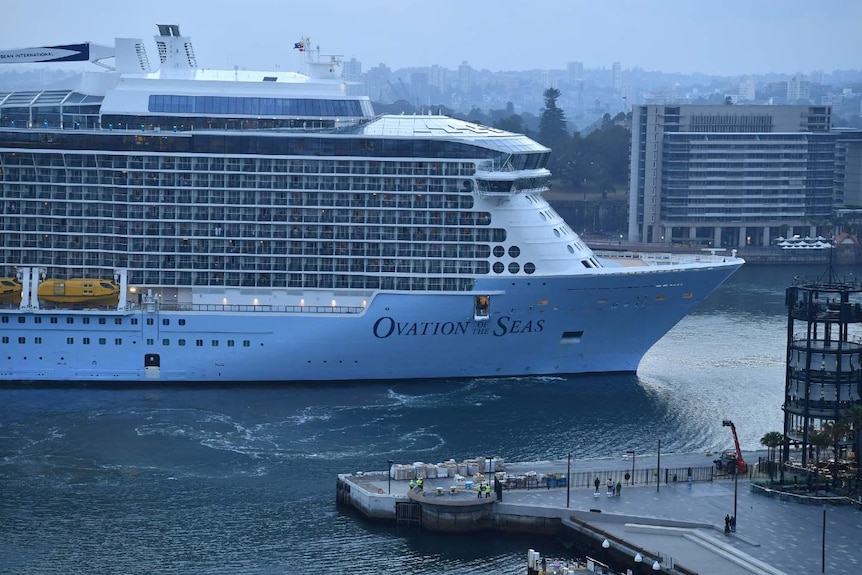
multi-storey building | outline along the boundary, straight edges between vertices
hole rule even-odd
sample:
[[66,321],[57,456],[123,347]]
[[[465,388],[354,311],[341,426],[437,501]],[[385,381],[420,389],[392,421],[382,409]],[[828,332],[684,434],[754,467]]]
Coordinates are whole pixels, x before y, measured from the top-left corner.
[[768,245],[775,237],[796,233],[816,235],[818,227],[830,219],[835,203],[835,135],[831,130],[831,108],[826,106],[648,105],[634,107],[631,145],[629,234],[630,240],[651,243],[694,243],[706,246],[725,246]]

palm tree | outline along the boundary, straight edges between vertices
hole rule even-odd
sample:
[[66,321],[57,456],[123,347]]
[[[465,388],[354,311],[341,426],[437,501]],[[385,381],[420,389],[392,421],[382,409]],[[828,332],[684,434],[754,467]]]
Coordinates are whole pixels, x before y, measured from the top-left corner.
[[857,404],[851,407],[846,413],[841,421],[846,423],[855,435],[854,448],[854,452],[856,471],[856,488],[858,491],[862,474],[862,466],[860,466],[860,454],[862,454],[862,405]]
[[[809,434],[809,444],[815,447],[815,467],[818,471],[820,461],[821,449],[828,447],[831,441],[829,432],[822,430],[818,430]],[[816,470],[814,474],[818,474]]]
[[767,447],[768,451],[769,467],[769,472],[770,480],[774,479],[774,461],[777,448],[783,444],[784,440],[784,435],[780,432],[776,431],[772,431],[765,434],[760,440],[761,444]]

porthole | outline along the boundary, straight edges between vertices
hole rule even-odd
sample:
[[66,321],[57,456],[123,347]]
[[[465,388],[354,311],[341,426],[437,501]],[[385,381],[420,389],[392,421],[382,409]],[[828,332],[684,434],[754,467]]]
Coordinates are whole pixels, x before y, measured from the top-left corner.
[[567,245],[567,247],[570,253],[574,254],[574,250],[575,251],[572,245]]
[[517,246],[511,246],[508,251],[508,253],[511,258],[515,258],[519,257],[520,253],[520,248]]
[[498,245],[493,248],[493,253],[495,257],[502,257],[505,253],[505,249],[502,245]]
[[513,274],[517,274],[520,270],[520,265],[516,262],[510,262],[508,268],[509,273]]
[[502,273],[505,269],[503,263],[499,262],[495,262],[493,266],[493,271],[498,274]]
[[527,274],[532,274],[534,273],[536,268],[534,263],[530,262],[528,262],[524,264],[524,272]]

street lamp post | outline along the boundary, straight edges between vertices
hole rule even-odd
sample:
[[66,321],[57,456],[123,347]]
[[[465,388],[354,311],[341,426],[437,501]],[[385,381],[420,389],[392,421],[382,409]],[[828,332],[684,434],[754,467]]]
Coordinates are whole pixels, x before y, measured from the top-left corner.
[[658,494],[660,487],[660,467],[661,445],[661,441],[659,438],[658,443],[657,466],[657,470],[656,477],[657,481],[656,490]]
[[733,520],[732,529],[735,533],[736,530],[737,518],[737,510],[738,488],[738,482],[739,470],[736,468],[734,468],[734,497]]
[[604,561],[607,566],[610,562],[609,557],[609,552],[610,544],[608,540],[609,539],[604,539],[602,543],[602,547],[604,550]]
[[825,565],[826,547],[825,543],[826,531],[826,506],[824,503],[823,508],[822,536],[821,557],[821,573],[825,573]]
[[635,465],[635,460],[636,456],[634,450],[627,450],[626,452],[627,454],[631,454],[632,458],[631,484],[632,485],[634,485]]
[[567,488],[566,507],[569,508],[570,502],[570,490],[571,482],[570,478],[571,462],[571,458],[572,454],[569,451],[567,459]]
[[388,464],[388,491],[387,489],[388,494],[391,494],[391,483],[392,467],[394,463],[394,461],[389,459]]

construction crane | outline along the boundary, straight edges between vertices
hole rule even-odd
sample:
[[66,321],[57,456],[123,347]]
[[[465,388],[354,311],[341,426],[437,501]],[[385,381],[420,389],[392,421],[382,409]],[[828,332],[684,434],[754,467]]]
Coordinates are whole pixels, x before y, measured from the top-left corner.
[[747,465],[743,458],[736,431],[735,426],[731,420],[723,420],[722,425],[726,427],[730,427],[732,432],[735,446],[735,453],[730,451],[726,451],[721,455],[720,459],[715,460],[714,462],[719,470],[724,470],[730,473],[735,472],[744,474],[747,470]]

